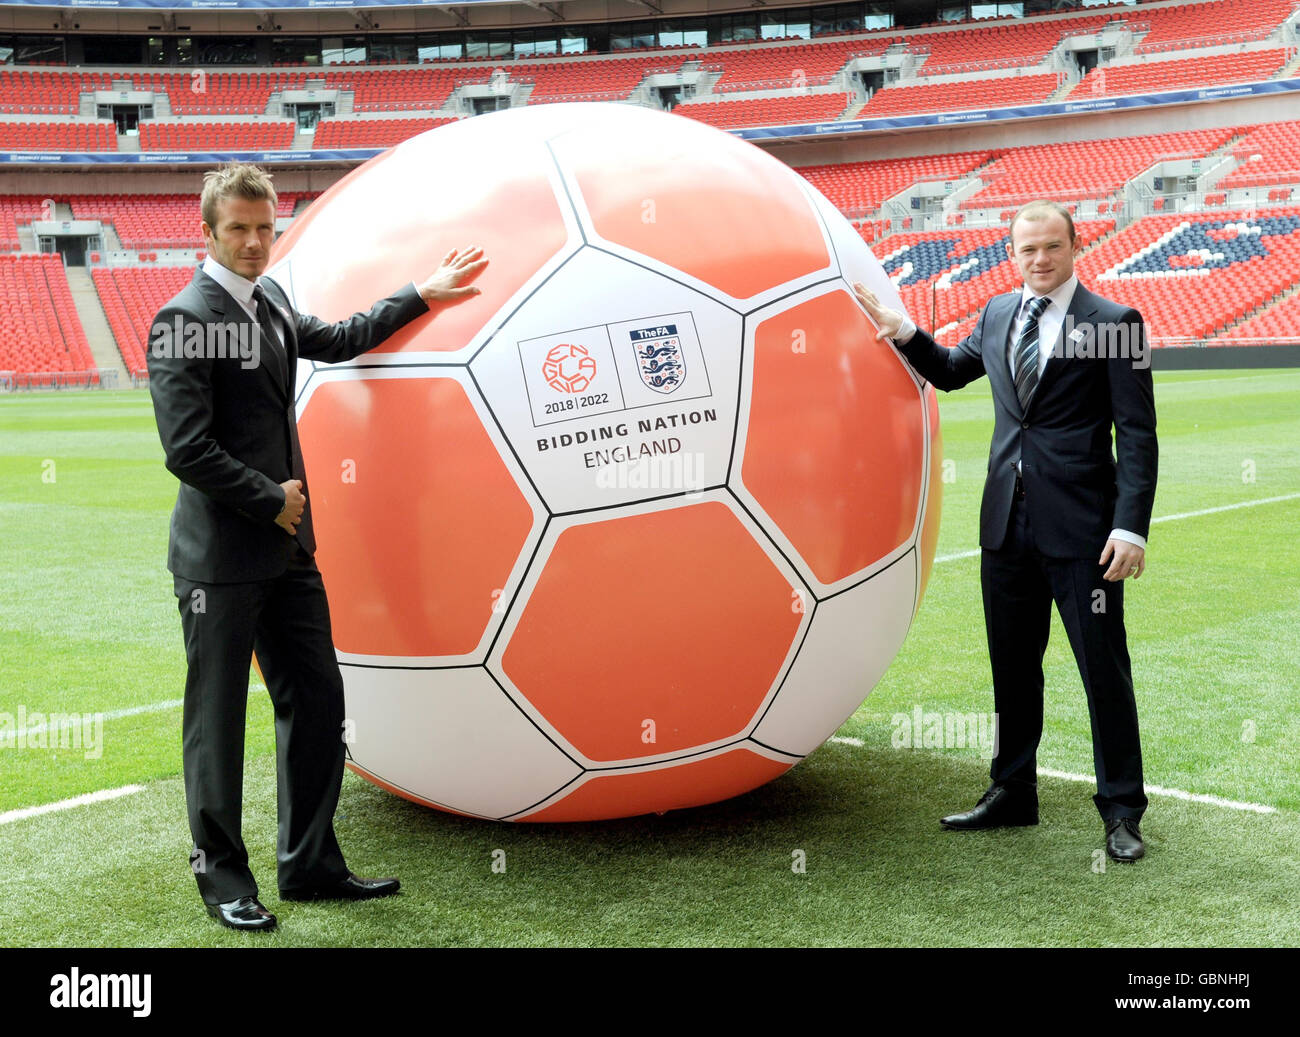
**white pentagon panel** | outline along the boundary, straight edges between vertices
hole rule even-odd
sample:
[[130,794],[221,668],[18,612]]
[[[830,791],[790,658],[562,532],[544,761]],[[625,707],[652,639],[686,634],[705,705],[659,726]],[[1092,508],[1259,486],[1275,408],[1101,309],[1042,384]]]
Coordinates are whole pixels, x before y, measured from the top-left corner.
[[906,307],[882,265],[854,227],[818,189],[801,176],[805,189],[828,231],[843,279],[850,290],[854,282],[861,282],[875,294],[885,306],[906,314]]
[[508,320],[469,366],[494,415],[552,513],[613,506],[724,483],[733,439],[740,354],[741,317],[707,296],[593,248],[583,248]]
[[429,670],[359,668],[344,664],[342,669],[351,742],[348,746],[354,763],[378,780],[424,802],[412,789],[437,789],[440,799],[436,805],[494,820],[524,809],[573,779],[582,770],[550,742],[514,705],[481,667]]
[[753,738],[780,751],[802,756],[811,753],[836,731],[867,697],[900,649],[911,622],[918,576],[914,551],[869,580],[817,604],[812,625],[787,678],[752,733]]

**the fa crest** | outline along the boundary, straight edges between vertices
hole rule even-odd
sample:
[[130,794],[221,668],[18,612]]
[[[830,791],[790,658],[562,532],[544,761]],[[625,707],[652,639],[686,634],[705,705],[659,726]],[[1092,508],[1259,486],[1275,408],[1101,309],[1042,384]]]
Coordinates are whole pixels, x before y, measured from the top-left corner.
[[649,388],[659,393],[670,394],[677,390],[685,380],[685,367],[683,353],[676,325],[666,325],[654,328],[639,329],[631,333],[633,347],[642,381]]

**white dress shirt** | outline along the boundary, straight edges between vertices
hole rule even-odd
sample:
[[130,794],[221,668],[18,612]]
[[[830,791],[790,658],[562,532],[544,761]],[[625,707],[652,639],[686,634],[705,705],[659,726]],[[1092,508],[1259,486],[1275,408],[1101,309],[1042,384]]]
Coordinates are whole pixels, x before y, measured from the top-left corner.
[[253,289],[256,282],[247,279],[224,266],[210,255],[203,260],[202,271],[215,280],[238,301],[250,316],[256,319],[256,308],[252,300]]
[[[1039,332],[1039,350],[1038,375],[1041,376],[1062,329],[1067,311],[1078,284],[1077,276],[1073,275],[1045,297],[1049,299],[1048,307],[1044,308],[1038,320]],[[1010,340],[1011,344],[1017,342],[1029,312],[1028,305],[1038,296],[1026,285],[1022,291],[1021,305],[1014,320]],[[1012,354],[1014,350],[1008,349],[1008,365],[1014,385],[1016,373]]]
[[[1067,311],[1079,282],[1076,274],[1046,296],[1051,300],[1039,318],[1039,355],[1038,374],[1041,376],[1063,327]],[[1028,312],[1027,303],[1038,296],[1027,285],[1022,288],[1021,303],[1013,324],[1010,342],[1016,343]],[[1117,528],[1111,531],[1110,538],[1129,542],[1145,549],[1147,539],[1138,534]],[[899,332],[895,337],[895,343],[905,344],[912,338],[917,329],[915,323],[905,315]],[[1013,384],[1015,377],[1012,350],[1007,349],[1007,361]]]

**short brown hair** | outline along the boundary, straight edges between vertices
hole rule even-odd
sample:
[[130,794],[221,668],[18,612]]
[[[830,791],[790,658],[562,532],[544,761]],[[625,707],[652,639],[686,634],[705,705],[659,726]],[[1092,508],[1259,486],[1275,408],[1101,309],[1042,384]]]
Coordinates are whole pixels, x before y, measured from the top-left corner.
[[1020,207],[1013,216],[1008,226],[1008,236],[1014,244],[1014,225],[1019,220],[1036,221],[1048,218],[1053,214],[1062,216],[1065,221],[1069,236],[1069,241],[1073,244],[1076,236],[1072,216],[1067,207],[1058,202],[1047,200],[1034,200]]
[[201,213],[203,221],[216,230],[218,204],[224,199],[235,197],[253,201],[269,200],[274,207],[277,202],[277,196],[268,173],[256,165],[232,162],[204,174],[204,184],[201,195]]

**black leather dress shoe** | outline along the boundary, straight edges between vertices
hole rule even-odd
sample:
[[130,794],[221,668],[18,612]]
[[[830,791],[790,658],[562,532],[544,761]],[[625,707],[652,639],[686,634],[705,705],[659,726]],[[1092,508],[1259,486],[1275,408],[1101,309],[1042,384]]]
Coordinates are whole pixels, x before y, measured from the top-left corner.
[[206,905],[208,913],[224,925],[233,929],[250,931],[267,930],[273,929],[277,923],[276,917],[267,910],[255,897],[247,896],[228,902]]
[[1037,797],[1015,792],[1005,786],[994,786],[985,792],[975,807],[969,811],[944,817],[940,822],[946,828],[958,830],[980,830],[1001,827],[1038,825]]
[[1145,848],[1137,820],[1130,818],[1119,818],[1106,821],[1106,852],[1114,861],[1133,862],[1144,856]]
[[280,894],[281,900],[296,901],[329,899],[364,900],[393,895],[400,889],[400,881],[395,878],[360,878],[350,873],[346,877],[333,883],[290,890],[282,890]]

